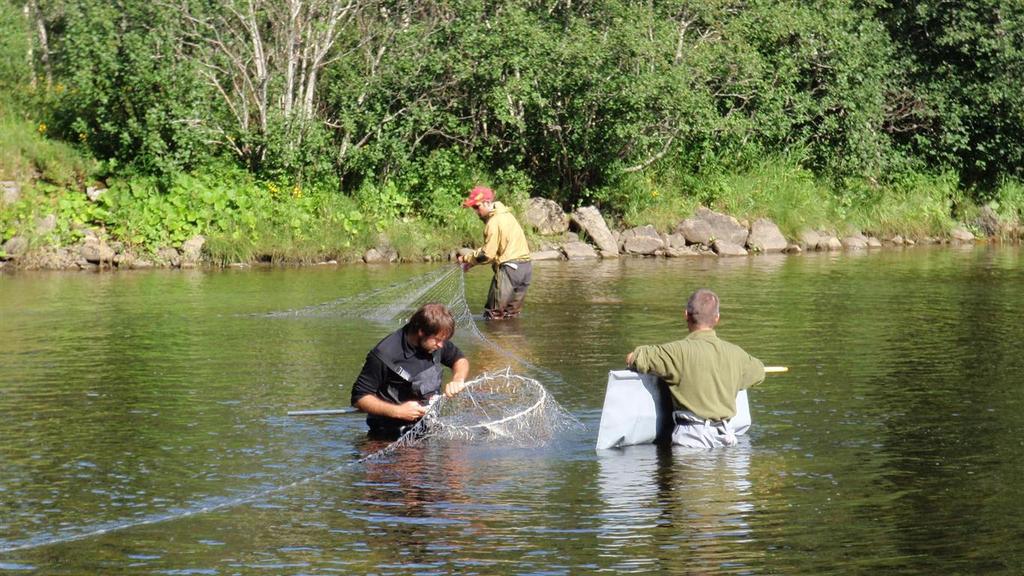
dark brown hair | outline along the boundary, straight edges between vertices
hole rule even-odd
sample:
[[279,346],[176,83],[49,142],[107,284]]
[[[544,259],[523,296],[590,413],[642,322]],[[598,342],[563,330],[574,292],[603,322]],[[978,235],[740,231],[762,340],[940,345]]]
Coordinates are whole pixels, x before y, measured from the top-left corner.
[[405,329],[407,333],[419,332],[424,336],[442,336],[446,339],[451,338],[455,332],[455,322],[451,314],[443,304],[437,303],[428,303],[419,308],[408,321]]

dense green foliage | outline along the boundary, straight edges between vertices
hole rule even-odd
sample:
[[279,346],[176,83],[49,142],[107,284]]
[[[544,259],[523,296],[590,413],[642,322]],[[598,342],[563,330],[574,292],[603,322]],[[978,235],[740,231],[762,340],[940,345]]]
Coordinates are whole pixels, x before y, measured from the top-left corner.
[[890,3],[879,9],[880,20],[888,27],[903,72],[898,93],[891,96],[889,126],[899,144],[931,165],[942,165],[956,170],[967,184],[980,184],[989,191],[1000,177],[1022,175],[1024,168],[1024,94],[1020,87],[1024,76],[1024,5],[1014,0],[967,0],[961,2],[927,3]]
[[[656,222],[664,228],[701,202],[746,215],[770,215],[792,232],[805,225],[843,225],[942,231],[966,199],[993,203],[1007,216],[1020,218],[1024,139],[1024,7],[1009,0],[915,3],[880,0],[717,0],[537,2],[533,0],[338,3],[330,0],[188,0],[178,3],[89,0],[7,0],[0,9],[0,89],[5,126],[3,178],[65,190],[110,185],[109,204],[91,220],[123,241],[153,247],[202,232],[231,259],[235,255],[310,253],[326,254],[367,242],[399,221],[427,227],[459,221],[450,241],[467,241],[474,227],[457,208],[468,185],[490,182],[507,201],[545,195],[569,207],[592,203],[626,223]],[[46,163],[56,140],[75,147],[64,163]],[[19,220],[6,211],[7,230]]]

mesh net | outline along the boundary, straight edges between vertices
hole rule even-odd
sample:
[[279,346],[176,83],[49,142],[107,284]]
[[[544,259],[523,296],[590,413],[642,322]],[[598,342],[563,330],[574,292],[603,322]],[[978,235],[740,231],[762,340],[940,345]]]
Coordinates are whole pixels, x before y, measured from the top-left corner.
[[385,448],[362,459],[364,461],[379,458],[403,447],[429,439],[470,442],[494,442],[518,446],[540,446],[551,440],[557,432],[580,427],[579,421],[563,409],[538,380],[513,373],[508,369],[502,371],[486,373],[468,382],[465,389],[453,397],[436,396],[426,415],[397,440]]
[[453,265],[379,289],[302,308],[270,313],[271,317],[353,318],[379,323],[394,329],[404,324],[419,307],[430,302],[440,302],[450,310],[456,322],[456,340],[473,343],[491,352],[489,362],[507,365],[504,370],[487,372],[468,382],[464,391],[450,398],[438,396],[428,409],[427,415],[392,444],[363,460],[375,458],[399,448],[432,438],[479,442],[500,442],[520,446],[542,445],[553,437],[556,432],[582,426],[578,420],[558,404],[542,382],[552,383],[561,381],[560,375],[531,362],[512,351],[512,347],[496,343],[481,332],[465,298],[464,274],[459,266]]
[[[526,360],[509,349],[487,338],[479,329],[465,299],[463,271],[457,265],[447,267],[383,288],[302,308],[266,313],[258,316],[276,318],[343,318],[358,319],[384,325],[381,335],[402,325],[422,304],[439,301],[448,307],[456,321],[458,338],[495,353],[489,360],[493,364],[500,358],[508,363],[506,370],[484,373],[468,382],[462,392],[451,398],[440,396],[429,406],[427,415],[393,443],[359,460],[361,462],[382,457],[404,447],[430,439],[476,442],[499,442],[519,446],[538,446],[548,441],[559,431],[583,426],[578,420],[559,405],[542,383],[562,381],[557,374]],[[126,519],[75,529],[62,528],[60,535],[44,534],[19,542],[0,542],[0,553],[8,552],[85,539],[134,527],[188,517],[252,502],[323,478],[354,462],[347,463],[291,483],[229,499],[212,499],[194,507]]]
[[480,335],[473,321],[473,317],[464,297],[464,274],[458,266],[446,266],[437,270],[405,281],[355,295],[295,309],[267,313],[266,316],[278,318],[295,317],[330,318],[356,318],[387,325],[402,325],[423,303],[438,302],[446,305],[457,322],[458,328],[471,330]]

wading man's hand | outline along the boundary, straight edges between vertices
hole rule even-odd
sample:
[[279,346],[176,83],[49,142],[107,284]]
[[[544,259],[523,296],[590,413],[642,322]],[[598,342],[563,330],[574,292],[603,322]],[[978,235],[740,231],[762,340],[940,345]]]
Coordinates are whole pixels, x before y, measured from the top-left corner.
[[427,411],[427,408],[416,401],[408,401],[406,402],[395,406],[392,416],[393,418],[409,421],[413,421],[417,420],[425,415]]
[[465,382],[461,380],[451,380],[445,388],[444,393],[445,397],[449,398],[457,394],[462,391],[465,387]]

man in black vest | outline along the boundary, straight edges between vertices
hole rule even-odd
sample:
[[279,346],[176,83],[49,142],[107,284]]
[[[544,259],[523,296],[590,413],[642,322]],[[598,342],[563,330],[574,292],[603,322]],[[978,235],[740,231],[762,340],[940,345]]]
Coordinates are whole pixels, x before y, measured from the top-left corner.
[[406,325],[381,340],[368,354],[362,370],[353,386],[351,400],[353,406],[368,414],[367,421],[371,434],[379,436],[398,436],[404,428],[416,422],[426,413],[429,399],[442,391],[443,364],[452,370],[452,378],[442,392],[449,397],[461,391],[469,371],[469,362],[459,348],[449,340],[455,333],[455,322],[447,308],[442,304],[430,303],[417,310]]

